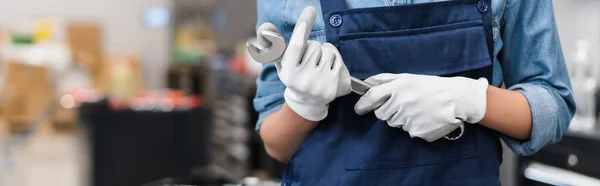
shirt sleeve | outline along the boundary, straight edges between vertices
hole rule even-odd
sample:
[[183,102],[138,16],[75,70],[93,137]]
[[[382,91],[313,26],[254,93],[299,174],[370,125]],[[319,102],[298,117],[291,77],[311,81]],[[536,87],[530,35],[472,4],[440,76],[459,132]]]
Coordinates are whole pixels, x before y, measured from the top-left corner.
[[284,98],[283,93],[285,89],[285,85],[279,80],[275,66],[272,62],[264,65],[260,75],[256,81],[257,85],[257,91],[253,102],[255,110],[259,113],[259,115],[255,129],[258,133],[261,125],[266,117],[267,117],[271,114],[280,110],[284,102]]
[[[260,74],[256,81],[257,87],[257,91],[254,99],[253,100],[254,109],[258,112],[259,115],[255,129],[258,133],[261,125],[263,123],[264,119],[273,113],[280,110],[284,102],[283,93],[285,89],[285,85],[280,81],[274,63],[268,63],[264,65]],[[262,24],[266,22],[270,22],[274,24],[280,32],[280,33],[285,32],[284,20],[282,14],[284,7],[283,1],[275,0],[257,0],[257,11],[258,15],[257,28]]]
[[520,92],[525,96],[531,109],[533,124],[530,140],[520,141],[506,136],[502,137],[505,142],[517,155],[531,155],[547,145],[561,140],[568,127],[576,109],[572,93],[572,89],[559,39],[554,16],[552,1],[548,0],[541,1],[521,0],[508,0],[504,20],[502,34],[504,45],[499,57],[504,75],[504,82],[508,89]]

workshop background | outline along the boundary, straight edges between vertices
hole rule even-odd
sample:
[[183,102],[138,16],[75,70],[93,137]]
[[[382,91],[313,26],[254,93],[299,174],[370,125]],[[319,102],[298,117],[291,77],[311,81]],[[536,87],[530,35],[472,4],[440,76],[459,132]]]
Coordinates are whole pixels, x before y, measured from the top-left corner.
[[[269,158],[264,151],[260,139],[253,129],[257,116],[252,107],[256,78],[261,66],[249,58],[245,50],[245,41],[255,35],[256,13],[256,1],[238,0],[0,0],[0,186],[89,186],[176,185],[220,185],[239,183],[250,185],[278,185],[284,166]],[[501,173],[502,184],[508,186],[547,185],[600,185],[600,125],[598,121],[600,60],[600,0],[554,0],[556,19],[578,106],[578,112],[562,142],[547,147],[531,157],[517,157],[506,148]]]

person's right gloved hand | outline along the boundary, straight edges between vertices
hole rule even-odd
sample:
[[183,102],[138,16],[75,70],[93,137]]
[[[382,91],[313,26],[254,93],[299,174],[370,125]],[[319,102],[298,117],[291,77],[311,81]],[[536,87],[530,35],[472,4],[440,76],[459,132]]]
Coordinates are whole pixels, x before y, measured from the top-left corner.
[[329,103],[338,97],[349,94],[351,90],[350,74],[344,63],[340,54],[336,47],[329,43],[321,44],[316,41],[309,41],[308,39],[316,17],[316,10],[312,7],[307,7],[303,11],[295,27],[288,46],[281,60],[279,72],[279,78],[287,87],[284,93],[284,98],[287,105],[299,115],[304,118],[313,121],[318,121],[322,120],[327,116]]

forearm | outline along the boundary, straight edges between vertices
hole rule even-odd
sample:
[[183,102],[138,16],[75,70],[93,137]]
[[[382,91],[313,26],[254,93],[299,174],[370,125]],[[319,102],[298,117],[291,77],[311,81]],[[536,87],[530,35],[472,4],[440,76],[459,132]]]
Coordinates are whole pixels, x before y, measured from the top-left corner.
[[294,112],[285,102],[280,111],[273,113],[264,120],[260,130],[260,135],[264,143],[265,148],[268,154],[272,157],[283,163],[287,162],[289,159],[295,152],[306,136],[317,126],[317,122],[311,121],[303,118]]
[[530,138],[532,126],[532,116],[529,104],[524,95],[516,91],[512,91],[499,88],[490,85],[487,91],[487,100],[486,113],[480,123],[482,125],[511,137],[520,140],[526,140]]

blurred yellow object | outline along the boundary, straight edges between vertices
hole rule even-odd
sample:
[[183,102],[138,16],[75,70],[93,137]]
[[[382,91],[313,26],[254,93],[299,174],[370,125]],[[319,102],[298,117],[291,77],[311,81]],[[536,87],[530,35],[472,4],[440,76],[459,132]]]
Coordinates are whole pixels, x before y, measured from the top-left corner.
[[52,33],[52,26],[50,23],[44,22],[37,25],[36,25],[33,37],[34,38],[34,42],[38,44],[49,43],[51,39]]
[[65,29],[62,23],[61,19],[57,18],[49,17],[39,18],[34,20],[33,31],[33,40],[35,44],[61,43],[64,43],[64,38],[58,37],[63,34]]
[[112,58],[114,59],[107,63],[110,64],[109,70],[107,74],[109,82],[108,90],[108,94],[113,98],[119,100],[129,102],[133,98],[135,94],[141,92],[141,75],[137,58],[131,57],[120,57],[118,58]]
[[190,25],[186,25],[179,27],[176,32],[176,46],[184,50],[188,50],[192,49],[193,45],[193,43],[197,40],[197,36],[196,31],[194,27]]
[[174,62],[189,62],[193,63],[201,61],[202,57],[211,56],[217,53],[217,47],[215,41],[215,37],[213,33],[210,29],[204,27],[200,27],[193,25],[183,25],[176,28],[175,35],[175,49]]

